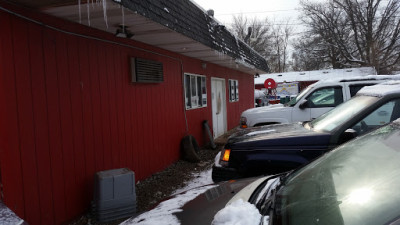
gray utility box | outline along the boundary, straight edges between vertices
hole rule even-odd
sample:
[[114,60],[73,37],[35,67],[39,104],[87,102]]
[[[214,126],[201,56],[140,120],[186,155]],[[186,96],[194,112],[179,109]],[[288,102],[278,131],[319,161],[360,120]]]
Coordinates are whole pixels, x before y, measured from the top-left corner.
[[106,222],[129,217],[133,216],[136,212],[135,176],[134,172],[126,168],[116,169],[98,172],[95,176],[94,185],[94,199],[92,203],[92,211],[96,219],[100,222]]

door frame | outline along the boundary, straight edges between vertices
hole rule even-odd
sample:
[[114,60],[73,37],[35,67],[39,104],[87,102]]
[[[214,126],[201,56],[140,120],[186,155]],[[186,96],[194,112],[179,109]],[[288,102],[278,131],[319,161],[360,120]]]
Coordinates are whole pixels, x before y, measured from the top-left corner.
[[223,92],[221,107],[222,105],[223,117],[223,133],[227,132],[227,104],[226,89],[227,91],[226,85],[226,81],[224,78],[212,77],[211,78],[211,99],[212,117],[213,133],[213,137],[215,138],[223,134],[220,134],[217,136],[216,132],[214,132],[216,121],[214,121],[214,114],[216,110],[214,107],[213,99],[212,94],[213,96],[214,84],[215,86],[214,82],[217,81],[221,82],[221,80],[223,84],[222,87],[222,94]]

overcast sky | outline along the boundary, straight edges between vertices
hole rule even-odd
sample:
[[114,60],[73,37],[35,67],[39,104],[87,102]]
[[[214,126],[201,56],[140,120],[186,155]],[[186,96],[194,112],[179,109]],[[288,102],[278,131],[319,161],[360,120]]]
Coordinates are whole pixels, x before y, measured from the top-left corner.
[[213,9],[215,14],[215,18],[224,24],[231,23],[233,15],[240,15],[241,13],[245,16],[250,17],[256,17],[263,20],[266,16],[271,21],[275,18],[276,21],[280,21],[284,18],[291,18],[291,21],[296,22],[298,16],[299,0],[247,0],[243,1],[235,0],[192,0],[206,10]]

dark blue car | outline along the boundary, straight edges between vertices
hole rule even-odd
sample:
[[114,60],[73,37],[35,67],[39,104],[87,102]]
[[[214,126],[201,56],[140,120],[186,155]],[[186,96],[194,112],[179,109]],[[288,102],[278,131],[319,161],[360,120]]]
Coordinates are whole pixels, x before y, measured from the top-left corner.
[[241,130],[231,136],[224,148],[217,156],[215,164],[213,168],[212,175],[214,181],[218,181],[287,171],[298,167],[307,163],[326,152],[343,143],[353,138],[390,122],[400,117],[400,83],[395,81],[363,88],[354,98],[340,105],[327,113],[308,123],[299,123],[272,125]]

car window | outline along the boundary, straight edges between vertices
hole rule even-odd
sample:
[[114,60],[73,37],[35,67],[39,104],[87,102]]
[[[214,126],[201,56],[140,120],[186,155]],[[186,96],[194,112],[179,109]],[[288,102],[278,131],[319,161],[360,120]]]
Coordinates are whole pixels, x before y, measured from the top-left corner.
[[349,86],[350,91],[350,95],[351,97],[355,96],[358,91],[362,88],[366,86],[371,86],[376,84],[370,83],[372,84],[354,84]]
[[359,135],[386,124],[400,117],[400,99],[395,99],[386,103],[377,109],[375,110],[352,127],[352,129],[356,130]]
[[299,96],[298,94],[295,98],[293,98],[286,104],[284,105],[292,107],[297,104],[297,101],[298,103],[300,99],[308,93],[314,88],[314,85],[311,85],[307,87],[307,88],[300,92]]
[[276,214],[277,224],[289,225],[302,224],[339,224],[366,225],[389,224],[400,217],[398,208],[400,197],[397,193],[400,187],[399,146],[400,129],[398,124],[392,124],[346,144],[314,161],[291,175],[287,180],[284,186],[277,193]]
[[337,128],[354,116],[358,114],[379,100],[379,97],[371,96],[357,96],[349,100],[312,121],[309,124],[312,128],[318,131],[329,132]]
[[342,87],[329,87],[327,88],[322,88],[317,90],[312,93],[306,98],[308,101],[308,108],[332,107],[334,107],[342,103],[343,102],[343,98]]

